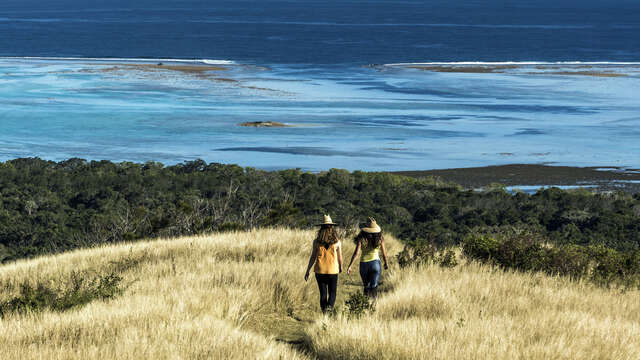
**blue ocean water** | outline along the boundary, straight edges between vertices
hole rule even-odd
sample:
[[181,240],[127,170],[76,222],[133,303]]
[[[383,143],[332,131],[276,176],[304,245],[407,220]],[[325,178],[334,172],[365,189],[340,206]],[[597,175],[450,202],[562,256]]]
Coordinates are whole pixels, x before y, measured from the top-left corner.
[[640,3],[635,0],[508,0],[451,1],[447,0],[408,1],[384,0],[297,0],[293,1],[253,0],[204,1],[200,0],[3,0],[0,6],[0,56],[122,57],[229,59],[243,63],[268,64],[352,64],[436,61],[562,61],[571,60],[594,61],[637,61],[640,57]]
[[[159,161],[170,164],[197,158],[269,169],[297,167],[316,171],[333,167],[369,170],[426,169],[512,163],[543,163],[573,165],[611,165],[640,167],[640,96],[640,4],[636,1],[399,1],[232,1],[159,0],[153,1],[4,0],[0,6],[0,160],[30,156],[59,160],[72,157],[121,161]],[[166,65],[221,66],[225,69],[195,72],[149,67],[160,62]],[[237,124],[250,121],[278,121],[291,126],[279,128],[246,128]]]

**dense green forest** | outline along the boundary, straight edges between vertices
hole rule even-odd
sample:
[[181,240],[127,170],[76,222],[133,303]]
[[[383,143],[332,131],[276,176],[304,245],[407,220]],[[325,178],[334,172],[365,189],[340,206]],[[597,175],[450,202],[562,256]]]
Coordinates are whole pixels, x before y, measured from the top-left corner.
[[139,239],[272,226],[310,227],[321,219],[321,214],[328,213],[346,228],[353,228],[368,216],[374,216],[385,229],[408,243],[428,242],[440,245],[459,244],[468,236],[485,228],[512,226],[525,228],[541,236],[545,242],[561,245],[597,245],[624,252],[636,251],[640,246],[640,195],[618,193],[596,194],[585,190],[567,191],[552,188],[530,195],[523,193],[510,194],[498,185],[481,192],[466,190],[457,185],[431,178],[418,179],[378,172],[350,172],[334,169],[316,174],[297,170],[265,171],[196,160],[172,166],[151,162],[142,164],[126,162],[90,161],[75,158],[59,162],[47,161],[36,158],[23,158],[0,163],[0,262],[87,246]]

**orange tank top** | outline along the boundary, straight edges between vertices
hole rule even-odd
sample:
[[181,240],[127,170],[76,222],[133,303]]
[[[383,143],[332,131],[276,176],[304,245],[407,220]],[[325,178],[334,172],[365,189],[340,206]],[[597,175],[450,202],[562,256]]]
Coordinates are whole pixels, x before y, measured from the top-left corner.
[[320,274],[339,274],[339,269],[338,256],[337,252],[340,245],[340,241],[326,248],[322,245],[318,246],[317,255],[314,268],[314,272]]

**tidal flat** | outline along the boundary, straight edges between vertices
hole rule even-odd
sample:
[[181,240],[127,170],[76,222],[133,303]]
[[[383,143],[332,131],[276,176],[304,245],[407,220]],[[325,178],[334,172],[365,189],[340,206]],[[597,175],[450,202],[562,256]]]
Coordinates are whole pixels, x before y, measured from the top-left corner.
[[579,62],[573,63],[567,63],[559,65],[554,63],[510,63],[456,63],[446,64],[442,63],[424,64],[390,64],[390,66],[400,67],[432,72],[447,73],[467,73],[471,74],[496,73],[524,73],[528,75],[559,75],[568,76],[575,75],[601,77],[622,77],[629,76],[627,70],[631,73],[636,73],[638,65],[634,64],[584,64]]
[[[29,59],[1,58],[0,63],[0,102],[3,136],[0,140],[0,161],[27,156],[58,160],[75,157],[137,162],[158,161],[169,165],[199,158],[209,162],[233,163],[264,169],[298,168],[315,172],[335,168],[371,171],[399,171],[477,167],[510,164],[535,164],[584,167],[603,166],[640,168],[639,125],[637,91],[640,86],[640,64],[487,63],[471,64],[448,63],[429,65],[444,71],[426,71],[400,65],[366,66],[247,64],[190,60],[90,59]],[[575,76],[579,73],[621,74],[625,76]],[[237,126],[241,124],[280,124],[296,126]],[[471,71],[447,71],[461,66]],[[470,72],[477,67],[492,70]],[[546,74],[528,74],[532,69]]]
[[561,188],[583,188],[598,191],[615,191],[620,190],[630,193],[640,193],[640,169],[617,167],[587,167],[553,166],[533,164],[510,164],[508,165],[463,168],[416,171],[407,171],[395,172],[398,174],[418,178],[434,177],[447,181],[454,182],[470,189],[481,189],[496,184],[504,185],[507,189],[517,191],[518,189],[532,193],[540,188],[554,186]]

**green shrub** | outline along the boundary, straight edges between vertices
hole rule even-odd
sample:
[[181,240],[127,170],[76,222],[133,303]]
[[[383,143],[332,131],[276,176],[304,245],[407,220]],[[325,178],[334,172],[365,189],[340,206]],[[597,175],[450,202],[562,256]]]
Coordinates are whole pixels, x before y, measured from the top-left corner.
[[444,249],[439,255],[437,259],[437,263],[442,267],[452,268],[458,265],[458,262],[455,251],[451,249]]
[[245,230],[245,226],[239,223],[235,222],[225,222],[217,227],[216,230],[219,232],[228,232],[243,231]]
[[[626,288],[637,287],[640,283],[640,251],[630,252],[622,252],[604,246],[560,245],[552,246],[547,244],[544,237],[538,233],[516,228],[492,228],[478,231],[466,237],[463,243],[463,254],[471,259],[487,263],[495,264],[505,269],[511,269],[523,271],[541,271],[551,275],[565,276],[575,280],[583,278],[587,278],[600,286],[620,285]],[[494,233],[482,233],[482,231],[491,231]]]
[[585,277],[588,273],[592,261],[585,248],[577,245],[571,245],[567,246],[562,246],[545,249],[546,255],[540,269],[548,274],[553,275],[567,276],[575,280]]
[[463,245],[462,247],[464,255],[472,259],[488,262],[493,258],[497,252],[500,242],[494,237],[488,235],[473,233],[463,239]]
[[435,244],[426,242],[420,242],[418,243],[408,244],[395,256],[400,267],[404,268],[408,266],[421,266],[431,264],[437,264],[443,267],[454,267],[458,265],[457,257],[454,250],[450,249],[439,249]]
[[70,276],[68,288],[54,288],[43,282],[33,284],[27,280],[23,282],[20,286],[19,294],[13,298],[0,303],[0,317],[4,317],[11,313],[27,313],[38,312],[46,310],[59,311],[64,311],[81,306],[85,305],[94,300],[98,299],[103,300],[112,298],[121,293],[120,283],[123,279],[114,273],[87,278],[87,273],[82,273],[72,272]]
[[419,266],[433,262],[437,252],[436,248],[433,244],[429,243],[418,243],[416,244],[409,244],[405,245],[402,251],[396,255],[397,262],[401,268],[404,268],[412,265]]
[[492,257],[503,267],[515,269],[523,271],[534,271],[543,269],[546,259],[542,244],[536,241],[535,238],[527,234],[520,234],[506,238],[499,243],[498,247]]
[[591,275],[591,279],[596,283],[607,286],[613,282],[618,278],[621,278],[628,274],[625,258],[624,254],[618,252],[600,245],[601,246],[592,246],[588,248],[588,250],[591,256],[595,261]]
[[361,292],[353,292],[345,302],[345,311],[348,318],[359,318],[365,314],[375,311],[375,306],[369,297],[365,295]]

